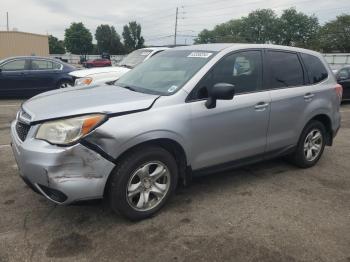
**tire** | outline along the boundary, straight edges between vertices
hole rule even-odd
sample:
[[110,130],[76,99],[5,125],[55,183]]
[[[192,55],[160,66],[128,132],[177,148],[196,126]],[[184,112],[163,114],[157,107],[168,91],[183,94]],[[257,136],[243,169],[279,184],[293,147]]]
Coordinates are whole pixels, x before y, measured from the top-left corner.
[[[289,158],[293,164],[301,168],[309,168],[313,166],[318,162],[322,155],[324,150],[326,139],[326,129],[324,125],[320,122],[315,120],[312,120],[305,126],[299,139],[297,147],[295,151]],[[315,140],[316,134],[320,135],[320,139]],[[309,141],[313,141],[313,145],[311,142]],[[311,151],[311,157],[309,156]]]
[[[173,156],[163,148],[155,146],[149,146],[145,147],[139,147],[133,150],[123,157],[118,166],[112,171],[111,178],[109,185],[109,200],[112,210],[133,221],[141,220],[152,216],[158,212],[165,204],[174,192],[176,188],[178,179],[178,170],[176,162]],[[164,174],[157,179],[155,175],[151,174]],[[149,175],[147,177],[147,171]]]
[[63,80],[59,81],[56,87],[57,87],[57,89],[65,88],[68,87],[73,86],[71,82],[67,80]]

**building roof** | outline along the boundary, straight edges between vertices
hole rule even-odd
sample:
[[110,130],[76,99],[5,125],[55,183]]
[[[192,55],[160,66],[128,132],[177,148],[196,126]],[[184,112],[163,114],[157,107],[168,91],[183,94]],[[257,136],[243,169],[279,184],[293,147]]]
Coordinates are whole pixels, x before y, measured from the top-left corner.
[[48,35],[33,33],[18,31],[0,31],[0,34],[20,34],[29,35],[41,37],[48,37]]

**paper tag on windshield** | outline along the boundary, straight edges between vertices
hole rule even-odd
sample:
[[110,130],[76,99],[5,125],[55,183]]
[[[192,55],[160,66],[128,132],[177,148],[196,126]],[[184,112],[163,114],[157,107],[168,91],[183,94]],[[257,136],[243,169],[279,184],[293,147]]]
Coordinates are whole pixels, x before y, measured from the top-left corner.
[[172,86],[168,89],[168,92],[171,93],[177,90],[178,86],[174,85]]
[[188,57],[191,58],[207,58],[211,56],[212,54],[213,53],[205,52],[193,52],[189,54]]

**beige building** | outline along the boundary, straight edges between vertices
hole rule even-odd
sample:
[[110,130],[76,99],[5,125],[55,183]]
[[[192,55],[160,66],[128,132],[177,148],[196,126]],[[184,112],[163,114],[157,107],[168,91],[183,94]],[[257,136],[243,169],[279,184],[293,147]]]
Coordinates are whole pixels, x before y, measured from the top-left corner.
[[12,31],[0,31],[0,59],[3,59],[7,57],[16,56],[26,56],[30,55],[45,56],[49,56],[49,52],[48,35],[42,35],[22,32]]

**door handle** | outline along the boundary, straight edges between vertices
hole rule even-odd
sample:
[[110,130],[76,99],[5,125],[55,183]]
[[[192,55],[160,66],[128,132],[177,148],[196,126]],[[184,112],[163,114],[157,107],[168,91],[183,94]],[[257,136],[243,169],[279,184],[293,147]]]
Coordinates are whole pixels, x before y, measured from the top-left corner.
[[304,95],[304,99],[307,101],[313,100],[311,99],[315,96],[314,95],[313,93],[307,93]]
[[265,110],[268,106],[269,104],[265,102],[260,102],[256,104],[254,108],[255,108],[256,111],[261,111]]

